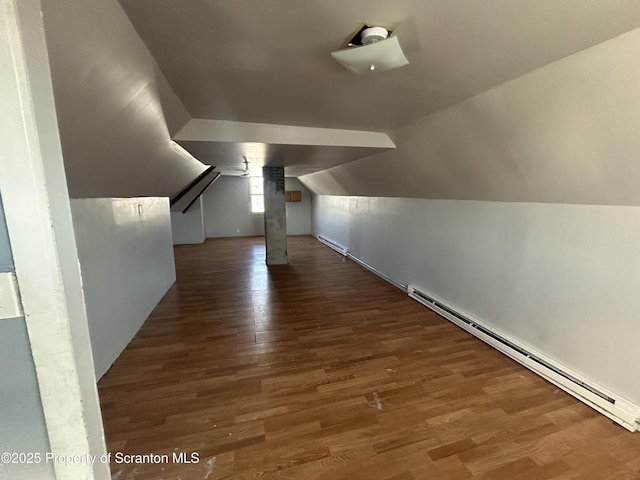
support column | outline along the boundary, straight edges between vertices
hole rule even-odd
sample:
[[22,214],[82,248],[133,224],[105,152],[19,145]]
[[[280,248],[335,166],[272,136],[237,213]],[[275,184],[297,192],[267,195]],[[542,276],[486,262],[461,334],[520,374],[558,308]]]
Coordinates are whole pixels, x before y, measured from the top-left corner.
[[280,265],[288,263],[287,254],[286,208],[285,197],[284,167],[263,167],[264,195],[264,216],[266,251],[266,265]]

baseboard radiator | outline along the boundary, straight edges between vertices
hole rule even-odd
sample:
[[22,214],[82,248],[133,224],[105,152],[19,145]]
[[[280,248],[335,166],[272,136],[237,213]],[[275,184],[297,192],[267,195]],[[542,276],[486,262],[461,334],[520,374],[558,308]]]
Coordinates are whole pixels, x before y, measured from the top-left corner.
[[398,282],[351,254],[347,248],[321,235],[317,235],[318,240],[398,288],[406,292],[413,299],[432,310],[532,371],[630,431],[634,432],[640,429],[640,407],[598,385],[591,382],[532,349],[485,325],[480,321],[465,313],[459,311],[425,290],[411,284],[405,285]]
[[396,281],[390,277],[371,266],[353,255],[349,252],[347,252],[347,257],[357,263],[364,268],[368,270],[378,276],[392,285],[406,293],[407,291],[407,285],[402,284]]
[[633,432],[640,428],[640,407],[620,397],[609,391],[586,380],[576,373],[569,371],[543,355],[534,351],[503,334],[483,324],[469,315],[459,312],[431,294],[413,285],[409,285],[407,289],[408,295],[412,298],[521,364],[585,403],[627,429]]
[[317,240],[326,245],[339,253],[344,256],[347,256],[347,248],[321,235],[317,235]]
[[372,266],[361,260],[349,252],[347,248],[321,235],[317,235],[317,239],[322,243],[328,246],[334,250],[350,259],[394,286],[406,293],[407,291],[407,285],[401,284],[382,272],[381,272]]

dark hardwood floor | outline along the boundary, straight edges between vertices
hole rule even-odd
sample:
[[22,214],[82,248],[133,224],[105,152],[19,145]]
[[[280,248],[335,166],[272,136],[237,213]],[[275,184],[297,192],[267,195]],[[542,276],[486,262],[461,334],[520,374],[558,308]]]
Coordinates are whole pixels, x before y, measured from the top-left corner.
[[[640,434],[632,434],[417,303],[392,286],[309,237],[289,237],[289,266],[265,267],[263,238],[209,239],[204,245],[176,247],[177,281],[106,376],[99,383],[108,447],[112,453],[168,455],[168,463],[111,463],[114,480],[269,479],[433,479],[437,480],[474,479],[502,480],[640,479]],[[176,463],[171,455],[198,453],[199,463]]]

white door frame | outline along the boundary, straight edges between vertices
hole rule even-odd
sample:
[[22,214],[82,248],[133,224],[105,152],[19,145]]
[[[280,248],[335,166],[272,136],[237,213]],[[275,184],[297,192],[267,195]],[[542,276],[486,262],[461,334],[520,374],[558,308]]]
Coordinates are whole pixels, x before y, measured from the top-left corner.
[[98,397],[78,258],[59,136],[40,0],[0,0],[0,186],[19,288],[37,377],[52,455],[97,455],[94,465],[88,462],[54,463],[57,480],[110,480],[109,464],[99,460],[106,450]]

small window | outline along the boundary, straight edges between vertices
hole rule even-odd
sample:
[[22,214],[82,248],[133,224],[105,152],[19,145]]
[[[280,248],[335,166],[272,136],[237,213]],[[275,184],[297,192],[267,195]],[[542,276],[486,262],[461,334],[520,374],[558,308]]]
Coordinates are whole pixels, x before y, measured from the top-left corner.
[[263,183],[263,177],[250,177],[250,189],[251,211],[253,213],[264,213],[264,206]]

